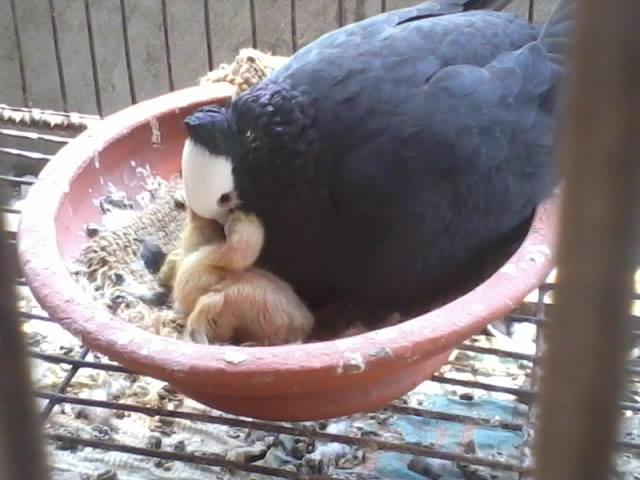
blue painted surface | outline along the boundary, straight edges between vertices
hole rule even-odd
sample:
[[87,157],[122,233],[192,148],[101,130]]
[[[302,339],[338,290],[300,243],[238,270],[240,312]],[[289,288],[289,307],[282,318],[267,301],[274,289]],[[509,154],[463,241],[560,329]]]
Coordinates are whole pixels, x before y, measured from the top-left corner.
[[[447,452],[462,452],[466,443],[473,439],[476,449],[476,455],[494,458],[501,461],[519,463],[521,459],[520,449],[524,438],[522,432],[513,432],[492,428],[463,425],[459,423],[411,416],[397,416],[390,421],[388,428],[399,433],[410,443],[431,446]],[[427,407],[432,410],[456,414],[474,415],[480,418],[498,418],[504,421],[526,421],[525,416],[516,409],[515,402],[486,399],[467,401],[442,397],[429,397]],[[425,480],[424,476],[416,473],[406,468],[411,456],[394,453],[384,453],[377,460],[376,471],[381,477],[403,480]],[[467,478],[455,464],[436,461],[442,479],[453,480],[463,480]],[[501,479],[517,478],[513,474],[494,472]]]

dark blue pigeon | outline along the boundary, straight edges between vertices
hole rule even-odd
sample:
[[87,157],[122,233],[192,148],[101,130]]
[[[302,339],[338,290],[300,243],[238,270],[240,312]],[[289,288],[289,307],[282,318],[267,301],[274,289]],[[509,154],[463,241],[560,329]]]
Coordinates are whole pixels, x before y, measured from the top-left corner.
[[491,254],[500,243],[529,222],[537,205],[551,192],[556,182],[551,153],[555,127],[557,87],[564,73],[564,57],[572,26],[571,1],[560,1],[548,23],[542,29],[507,13],[484,10],[465,11],[474,1],[439,0],[373,17],[326,34],[296,53],[282,68],[232,101],[229,107],[207,106],[186,119],[191,152],[199,152],[216,176],[209,189],[213,206],[224,193],[237,192],[238,208],[256,213],[266,228],[266,242],[259,264],[290,282],[313,308],[335,298],[350,298],[365,304],[401,310],[423,305],[446,285],[464,277],[471,261]]

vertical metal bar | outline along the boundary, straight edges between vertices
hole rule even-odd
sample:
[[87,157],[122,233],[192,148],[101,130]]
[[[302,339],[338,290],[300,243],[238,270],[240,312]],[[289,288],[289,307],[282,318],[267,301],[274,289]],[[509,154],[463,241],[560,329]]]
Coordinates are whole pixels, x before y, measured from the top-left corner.
[[162,10],[163,29],[164,35],[165,48],[167,67],[167,71],[169,87],[170,91],[175,90],[175,84],[173,76],[172,62],[169,29],[169,22],[167,8],[167,0],[162,0],[161,4]]
[[528,17],[528,21],[532,23],[534,22],[535,18],[535,0],[529,0]]
[[257,49],[257,32],[256,15],[255,0],[249,0],[250,12],[251,33],[252,37],[252,47]]
[[203,0],[204,7],[205,33],[207,48],[208,67],[211,71],[214,65],[213,50],[211,32],[211,20],[210,11],[209,0]]
[[613,465],[612,454],[620,417],[617,403],[623,390],[625,357],[629,347],[629,311],[633,294],[633,279],[640,236],[640,141],[636,132],[640,119],[640,35],[636,20],[640,17],[640,3],[636,0],[617,0],[602,8],[602,0],[583,0],[575,3],[579,21],[565,96],[567,101],[564,122],[559,128],[560,140],[557,158],[562,159],[565,182],[558,253],[558,284],[552,318],[546,333],[547,347],[544,357],[539,431],[536,440],[537,478],[541,480],[598,480],[608,478]]
[[122,25],[123,40],[124,40],[125,55],[131,99],[132,103],[137,103],[137,97],[135,87],[134,77],[131,56],[128,29],[126,5],[126,0],[120,0],[120,6]]
[[296,4],[296,0],[290,0],[290,10],[291,24],[292,46],[292,51],[295,52],[298,50],[297,31],[297,23]]
[[54,2],[54,0],[49,0],[49,9],[50,13],[52,30],[56,62],[58,71],[60,88],[64,111],[67,112],[69,111],[66,85],[64,71],[61,54],[57,24],[56,17],[56,12]]
[[15,271],[5,271],[12,270],[6,240],[6,233],[4,229],[4,217],[0,214],[0,264],[5,270],[0,277],[0,477],[4,480],[45,480],[47,476],[44,457],[34,403],[34,398],[27,359],[27,350],[20,329],[20,323],[16,307],[15,278]]
[[[526,467],[532,467],[534,460],[532,457],[532,450],[534,443],[534,431],[539,409],[539,405],[535,402],[529,404],[527,410],[527,419],[523,429],[524,438],[525,440],[521,448],[521,464]],[[535,310],[535,317],[539,319],[545,319],[547,314],[544,300],[549,290],[544,286],[539,286]],[[541,373],[540,362],[533,362],[529,384],[529,389],[533,391],[537,391],[539,386]],[[535,324],[535,342],[537,355],[542,355],[544,350],[544,342],[543,327],[539,324]],[[518,474],[518,480],[531,479],[530,472]]]
[[345,11],[344,0],[337,0],[338,15],[338,23],[340,27],[344,26],[345,24]]
[[[56,393],[61,394],[65,394],[68,387],[81,367],[74,365],[69,370],[56,390]],[[53,410],[59,403],[58,400],[50,399],[40,413],[40,422],[43,423],[48,419]],[[78,357],[79,360],[83,360],[87,357],[89,350],[87,347],[83,347]]]
[[96,104],[99,116],[103,116],[103,109],[101,93],[101,88],[97,63],[95,44],[95,40],[93,30],[91,14],[91,9],[89,0],[84,0],[85,13],[91,60]]
[[26,73],[24,63],[21,38],[18,22],[17,12],[15,0],[10,0],[15,39],[16,41],[16,47],[18,58],[18,62],[21,81],[21,85],[24,107],[31,107],[31,103],[29,97],[27,87]]
[[383,13],[387,11],[387,5],[386,0],[381,0],[381,12]]

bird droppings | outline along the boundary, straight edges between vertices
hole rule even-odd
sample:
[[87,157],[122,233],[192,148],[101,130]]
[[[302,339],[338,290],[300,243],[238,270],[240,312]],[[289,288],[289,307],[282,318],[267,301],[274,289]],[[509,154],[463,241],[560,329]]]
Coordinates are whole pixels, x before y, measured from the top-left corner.
[[162,138],[161,132],[158,120],[156,118],[152,118],[149,122],[149,123],[151,130],[151,140],[152,144],[157,145],[161,144]]
[[394,329],[385,329],[381,330],[374,331],[374,335],[380,340],[388,340],[397,338],[398,334],[397,333]]
[[345,353],[338,369],[338,374],[353,374],[360,373],[365,370],[367,363],[362,354],[358,353]]
[[548,256],[539,252],[528,253],[525,259],[526,262],[532,262],[538,265],[542,264],[547,260]]
[[173,445],[173,449],[174,451],[179,453],[183,453],[187,452],[187,448],[186,443],[184,440],[179,440]]
[[158,435],[154,434],[153,434],[148,437],[145,446],[153,450],[158,450],[162,448],[162,437]]
[[534,253],[538,253],[548,257],[552,255],[552,253],[548,246],[544,245],[529,245],[526,247],[526,251],[529,252]]
[[144,192],[139,193],[141,194],[136,195],[136,201],[139,206],[144,209],[150,205],[152,201],[152,197],[150,193],[151,192],[146,191]]
[[116,189],[113,185],[109,184],[110,193],[98,199],[98,204],[100,209],[103,214],[109,213],[115,210],[131,210],[134,208],[134,204],[127,197],[126,193],[123,192]]
[[525,258],[525,262],[534,263],[540,265],[544,263],[552,254],[551,250],[547,246],[543,245],[527,245],[526,250],[527,254]]
[[107,427],[103,425],[99,424],[94,424],[90,426],[93,436],[92,437],[99,440],[107,440],[111,439],[112,435],[111,430]]
[[518,266],[512,263],[508,263],[504,265],[504,266],[500,268],[499,272],[501,272],[510,275],[514,275],[514,276],[519,274]]
[[223,360],[227,363],[235,365],[241,364],[245,362],[251,358],[248,354],[237,351],[225,351],[223,355]]
[[[118,344],[123,345],[127,345],[135,341],[136,337],[132,332],[125,332],[114,337],[114,339]],[[112,303],[114,301],[113,297],[112,299]]]
[[388,348],[384,347],[381,347],[375,351],[371,356],[376,359],[393,358],[393,354]]
[[96,480],[118,480],[118,477],[117,472],[111,469],[100,472],[95,476]]
[[148,356],[149,355],[151,351],[148,346],[146,346],[146,345],[139,349],[139,353],[144,356]]

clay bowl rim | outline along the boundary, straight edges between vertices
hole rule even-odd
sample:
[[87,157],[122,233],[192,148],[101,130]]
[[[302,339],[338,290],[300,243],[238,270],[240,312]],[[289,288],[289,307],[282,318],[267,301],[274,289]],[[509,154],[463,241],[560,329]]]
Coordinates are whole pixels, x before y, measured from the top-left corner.
[[120,320],[95,302],[72,278],[65,265],[57,246],[56,217],[62,201],[77,174],[108,144],[126,135],[129,131],[162,115],[198,104],[227,101],[235,89],[229,84],[222,83],[203,87],[197,86],[176,91],[128,107],[99,121],[62,148],[46,166],[25,200],[18,232],[18,250],[26,279],[39,303],[61,326],[80,338],[87,346],[132,369],[168,381],[206,382],[206,389],[223,394],[236,392],[248,382],[254,385],[246,395],[262,395],[277,388],[297,392],[330,387],[332,379],[357,374],[369,374],[381,368],[385,371],[396,370],[404,364],[427,360],[452,349],[493,321],[508,313],[542,283],[553,267],[552,251],[555,244],[559,199],[557,194],[538,208],[532,225],[523,243],[505,265],[484,282],[457,299],[435,310],[412,318],[400,324],[347,338],[307,344],[264,347],[216,346],[194,344],[159,336]]

